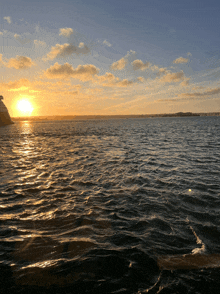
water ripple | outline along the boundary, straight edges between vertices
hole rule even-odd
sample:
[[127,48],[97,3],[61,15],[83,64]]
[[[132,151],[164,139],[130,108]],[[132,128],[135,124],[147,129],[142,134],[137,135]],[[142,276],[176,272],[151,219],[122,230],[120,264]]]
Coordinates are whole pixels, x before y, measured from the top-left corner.
[[[219,289],[218,275],[220,262],[219,198],[220,192],[220,121],[219,117],[190,117],[188,118],[167,118],[147,119],[41,122],[27,122],[19,123],[0,129],[0,268],[4,278],[0,279],[3,289],[25,293],[52,290],[56,293],[70,293],[73,286],[77,293],[174,293],[203,293],[209,286],[215,294],[214,284]],[[202,280],[204,284],[204,290],[199,286]]]

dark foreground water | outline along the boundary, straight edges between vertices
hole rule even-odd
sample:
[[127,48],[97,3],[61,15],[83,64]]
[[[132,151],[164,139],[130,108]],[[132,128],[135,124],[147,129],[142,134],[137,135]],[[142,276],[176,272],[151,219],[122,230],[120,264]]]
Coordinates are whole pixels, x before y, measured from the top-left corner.
[[186,117],[178,118],[134,119],[49,122],[24,122],[0,128],[0,293],[144,293],[220,293],[220,121],[220,117]]

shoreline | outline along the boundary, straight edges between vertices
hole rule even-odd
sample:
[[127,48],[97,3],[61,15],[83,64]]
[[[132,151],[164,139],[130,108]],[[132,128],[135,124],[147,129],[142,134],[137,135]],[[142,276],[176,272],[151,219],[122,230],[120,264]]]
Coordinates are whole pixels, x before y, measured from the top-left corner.
[[52,116],[40,116],[20,117],[12,117],[10,118],[14,121],[38,121],[65,120],[79,120],[100,119],[119,119],[140,118],[148,118],[169,117],[179,117],[200,116],[220,116],[220,112],[203,113],[181,112],[177,112],[179,113],[159,114],[152,114],[132,115],[70,115],[64,116],[60,115],[60,116],[56,115]]

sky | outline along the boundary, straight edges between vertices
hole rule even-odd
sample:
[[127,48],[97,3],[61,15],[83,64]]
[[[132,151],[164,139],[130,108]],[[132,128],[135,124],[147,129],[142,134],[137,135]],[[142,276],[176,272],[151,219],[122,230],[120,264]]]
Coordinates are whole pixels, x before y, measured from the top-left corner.
[[220,2],[213,0],[134,0],[114,0],[108,1],[94,0],[70,0],[54,1],[9,0],[0,5],[0,95],[4,95],[4,102],[12,117],[26,115],[18,107],[19,101],[26,99],[31,103],[33,109],[31,116],[60,115],[97,115],[146,114],[188,112],[220,112]]

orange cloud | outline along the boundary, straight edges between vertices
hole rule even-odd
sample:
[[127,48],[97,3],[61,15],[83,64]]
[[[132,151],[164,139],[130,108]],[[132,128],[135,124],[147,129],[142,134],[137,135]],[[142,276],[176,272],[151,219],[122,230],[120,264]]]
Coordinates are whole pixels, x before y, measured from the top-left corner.
[[166,73],[162,78],[161,77],[159,81],[163,83],[180,82],[178,81],[184,80],[185,77],[183,71],[182,71],[175,73],[169,73],[171,72]]
[[157,72],[157,76],[160,76],[167,73],[167,69],[165,68],[159,68],[159,71]]
[[111,87],[117,86],[118,87],[126,87],[134,83],[133,81],[130,81],[126,79],[121,80],[117,77],[116,77],[112,74],[107,72],[105,75],[101,76],[96,76],[96,77],[101,85],[102,83],[102,86]]
[[21,69],[27,69],[36,64],[32,61],[32,59],[31,58],[23,56],[16,56],[16,58],[13,58],[9,59],[8,63],[5,65],[10,68]]
[[64,28],[61,28],[60,31],[59,35],[64,35],[62,36],[69,37],[72,33],[73,35],[73,29],[71,28],[66,28],[68,27]]
[[143,63],[143,61],[141,60],[137,60],[139,59],[135,60],[132,62],[133,69],[136,70],[143,70],[149,67],[150,63],[149,62]]
[[137,80],[141,82],[144,82],[146,80],[142,77],[138,77]]
[[182,87],[187,86],[189,85],[189,80],[191,79],[188,78],[184,80],[181,84],[181,86],[184,86]]
[[126,87],[131,85],[135,83],[132,81],[126,80],[128,79],[123,79],[123,80],[118,82],[116,85],[117,86],[122,87]]
[[127,63],[127,59],[126,61],[124,57],[119,60],[115,62],[111,65],[111,69],[114,70],[120,70],[124,69],[124,68]]
[[7,83],[0,83],[0,87],[7,90],[14,90],[18,89],[22,87],[26,87],[30,85],[30,83],[28,79],[21,79],[19,80],[11,82],[13,81],[11,81]]
[[97,76],[98,79],[100,83],[113,81],[114,80],[117,78],[111,73],[106,72],[106,74],[101,76]]
[[172,62],[175,64],[186,63],[190,60],[187,58],[180,57],[178,58]]
[[57,57],[60,58],[68,56],[74,53],[77,54],[87,54],[91,51],[90,50],[83,42],[81,42],[78,47],[71,44],[68,44],[66,43],[62,45],[58,44],[55,45],[57,46],[52,47],[51,50],[47,55],[47,59],[51,59],[51,60]]
[[72,77],[80,80],[87,80],[92,79],[92,75],[93,76],[99,72],[99,69],[95,67],[96,66],[90,64],[84,65],[80,65],[76,68],[75,69],[68,63],[63,64],[65,65],[60,65],[59,63],[55,63],[55,64],[45,71],[45,73],[46,77],[51,78],[56,78],[63,79]]

